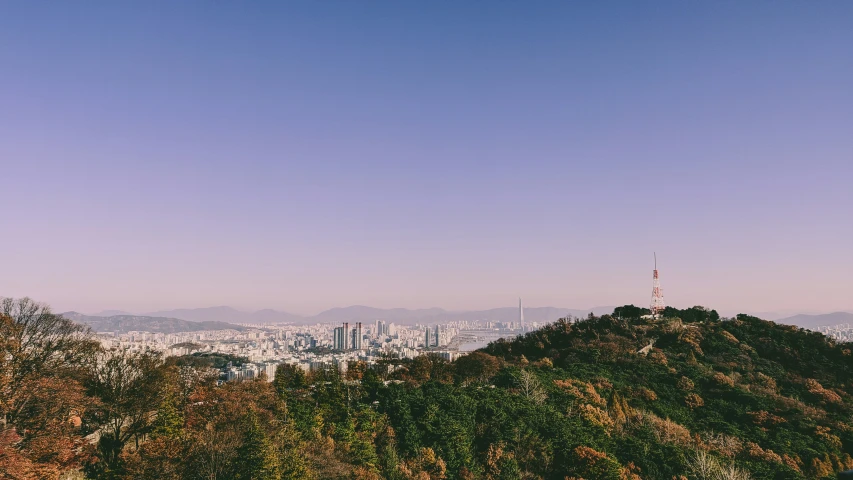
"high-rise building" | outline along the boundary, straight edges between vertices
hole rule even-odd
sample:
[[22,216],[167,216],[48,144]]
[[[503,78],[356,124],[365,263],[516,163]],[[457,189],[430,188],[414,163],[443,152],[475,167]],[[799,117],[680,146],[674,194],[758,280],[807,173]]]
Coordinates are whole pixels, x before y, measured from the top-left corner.
[[522,299],[520,297],[519,300],[519,325],[522,332],[526,331],[525,330],[524,314],[523,309]]
[[345,321],[341,327],[336,327],[333,331],[333,349],[343,351],[353,349],[360,349],[361,347],[362,332],[361,323],[358,323],[351,331],[349,328],[349,323]]
[[345,331],[344,327],[336,327],[333,331],[333,349],[338,350],[345,350],[346,348],[345,344],[346,344],[345,338],[346,338],[348,332]]
[[344,344],[342,350],[348,350],[352,348],[350,331],[348,322],[343,322],[343,334]]
[[359,351],[362,347],[362,323],[358,322],[351,332],[351,348]]

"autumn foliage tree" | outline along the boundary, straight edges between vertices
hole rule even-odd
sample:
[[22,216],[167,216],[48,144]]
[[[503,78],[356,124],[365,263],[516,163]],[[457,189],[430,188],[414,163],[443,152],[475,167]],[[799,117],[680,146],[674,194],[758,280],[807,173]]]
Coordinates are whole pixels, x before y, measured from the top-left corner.
[[19,299],[3,298],[0,302],[0,421],[0,432],[3,436],[0,458],[0,471],[29,470],[31,464],[35,477],[23,475],[19,478],[56,478],[60,472],[79,466],[87,457],[88,452],[80,427],[80,418],[93,403],[85,396],[81,383],[98,347],[86,328],[50,311],[49,307],[26,298]]
[[128,442],[133,440],[136,446],[150,432],[157,409],[163,397],[165,382],[163,363],[159,356],[153,353],[112,350],[100,352],[91,370],[86,382],[88,393],[99,401],[98,406],[88,412],[86,420],[92,424],[99,426],[98,448],[101,454],[98,462],[92,465],[93,471],[103,475],[117,470],[121,461],[120,456]]

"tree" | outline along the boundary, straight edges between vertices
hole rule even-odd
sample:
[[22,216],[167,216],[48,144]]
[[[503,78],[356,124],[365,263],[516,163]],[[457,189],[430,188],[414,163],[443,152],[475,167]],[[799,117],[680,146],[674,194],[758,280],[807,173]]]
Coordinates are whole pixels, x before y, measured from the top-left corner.
[[175,394],[168,391],[157,409],[156,416],[153,422],[151,432],[152,438],[161,437],[172,438],[176,438],[180,437],[183,430],[184,418]]
[[15,425],[22,411],[38,392],[33,390],[26,385],[44,377],[79,379],[84,368],[89,365],[98,347],[98,343],[92,338],[88,329],[52,312],[49,307],[26,298],[19,299],[3,298],[0,302],[0,353],[0,411],[8,423]]
[[485,465],[485,480],[520,480],[523,476],[520,468],[512,453],[507,453],[504,449],[503,445],[494,445],[490,445],[486,453]]
[[91,413],[89,420],[94,424],[100,426],[100,437],[98,445],[103,466],[96,464],[95,469],[115,470],[120,462],[120,455],[127,443],[132,439],[139,441],[141,436],[149,433],[157,409],[161,402],[164,383],[164,371],[159,355],[147,352],[138,353],[127,351],[103,351],[92,369],[87,385],[90,394],[100,400],[100,404]]
[[139,449],[130,454],[123,454],[123,475],[121,476],[123,480],[181,480],[190,477],[186,462],[187,444],[183,439],[159,436],[143,443]]
[[20,442],[21,438],[12,428],[4,429],[0,428],[0,472],[4,472],[0,478],[21,479],[50,478],[57,478],[60,470],[35,463],[27,456],[23,454],[17,446]]
[[197,390],[203,388],[209,388],[215,385],[219,375],[219,370],[211,366],[211,361],[207,358],[188,356],[180,357],[167,357],[164,362],[166,382],[168,393],[174,396],[174,400],[179,408],[183,408],[189,400],[190,396]]
[[704,450],[696,450],[693,454],[688,465],[692,480],[749,480],[751,475],[733,465],[724,465],[716,458]]
[[696,450],[690,460],[689,467],[691,475],[695,480],[717,480],[719,473],[720,465],[717,459],[707,452],[703,450]]
[[640,319],[642,316],[650,314],[650,310],[645,308],[637,307],[632,304],[630,305],[625,305],[620,307],[616,307],[613,312],[612,316],[616,318],[622,319],[635,320]]
[[[259,442],[266,442],[257,438],[269,438],[270,434],[266,431],[249,434],[248,430],[274,424],[273,415],[278,399],[275,391],[267,381],[256,381],[228,382],[220,386],[201,387],[194,393],[184,411],[187,452],[185,461],[188,470],[195,473],[196,478],[212,480],[237,477],[236,469],[241,465],[238,453],[246,441]],[[256,416],[256,422],[249,419],[250,414]]]
[[401,480],[402,477],[399,471],[400,460],[398,454],[395,431],[390,425],[386,424],[383,429],[378,432],[375,440],[378,457],[379,467],[385,478],[389,480]]
[[313,478],[313,473],[308,462],[305,457],[304,452],[305,446],[298,432],[292,422],[285,422],[277,430],[271,439],[272,445],[276,449],[279,467],[282,479],[308,479]]
[[361,380],[365,372],[368,368],[367,364],[363,361],[359,360],[360,361],[351,361],[347,363],[347,367],[345,377],[348,380]]
[[574,449],[573,453],[574,461],[571,469],[578,477],[583,478],[606,480],[621,480],[622,474],[622,469],[617,460],[606,454],[586,446],[581,446]]
[[523,397],[536,404],[542,404],[548,398],[538,378],[535,374],[526,369],[522,369],[515,375],[517,387]]
[[301,389],[306,388],[308,383],[305,372],[302,368],[297,365],[282,363],[277,366],[273,385],[278,394],[284,397],[288,390]]
[[486,382],[497,373],[500,367],[500,363],[496,357],[483,352],[475,351],[456,360],[454,364],[456,375],[460,382],[464,385],[474,382]]
[[16,446],[35,462],[53,465],[62,470],[79,466],[86,458],[84,454],[86,442],[81,433],[78,414],[91,404],[79,383],[67,379],[47,377],[25,384],[25,388],[31,396],[31,401],[24,405],[16,422],[16,429],[22,433],[22,439]]
[[406,480],[443,480],[447,478],[447,467],[444,461],[430,448],[422,448],[417,457],[406,462],[400,468],[401,472]]
[[241,480],[277,480],[281,477],[279,465],[275,450],[261,427],[256,413],[250,410],[246,421],[247,425],[242,444],[237,451],[237,458],[236,479]]
[[0,302],[0,434],[16,440],[3,446],[0,458],[0,471],[19,468],[32,469],[38,477],[50,478],[59,472],[79,466],[88,457],[80,427],[79,418],[92,403],[84,394],[80,380],[97,347],[86,328],[50,311],[49,307],[26,298],[19,299],[3,298]]
[[716,310],[712,310],[702,306],[695,306],[690,308],[682,310],[672,307],[666,307],[663,313],[663,317],[680,318],[686,323],[693,323],[713,321],[717,321],[721,318]]
[[408,372],[410,379],[418,383],[424,383],[430,380],[442,382],[446,382],[450,381],[451,373],[451,367],[448,361],[441,357],[433,353],[422,355],[415,358],[409,363]]
[[204,479],[215,480],[219,478],[226,478],[236,454],[236,450],[240,444],[240,432],[227,423],[221,422],[215,417],[205,422],[200,417],[197,422],[190,423],[195,427],[188,434],[189,451],[187,460],[191,469],[198,472],[198,476]]

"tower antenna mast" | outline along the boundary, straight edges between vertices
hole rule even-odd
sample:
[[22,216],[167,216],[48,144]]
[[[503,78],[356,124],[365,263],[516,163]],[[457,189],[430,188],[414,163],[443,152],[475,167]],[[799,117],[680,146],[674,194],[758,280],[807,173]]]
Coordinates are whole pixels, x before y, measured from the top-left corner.
[[656,251],[654,257],[653,284],[653,289],[650,310],[653,317],[658,318],[663,313],[665,306],[661,287],[660,286],[658,270],[656,264]]

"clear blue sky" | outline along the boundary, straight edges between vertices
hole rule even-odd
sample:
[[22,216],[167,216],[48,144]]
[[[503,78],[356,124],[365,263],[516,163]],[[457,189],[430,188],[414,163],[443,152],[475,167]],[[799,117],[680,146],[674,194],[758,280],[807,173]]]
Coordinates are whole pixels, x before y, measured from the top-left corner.
[[582,308],[600,304],[649,303],[653,251],[657,251],[666,300],[677,306],[703,304],[726,310],[853,310],[853,2],[443,2],[6,2],[0,5],[0,175],[2,202],[0,297],[28,295],[64,310],[125,309],[135,311],[228,304],[247,309],[268,307],[309,314],[331,306],[480,308],[513,305],[520,294],[527,304]]

